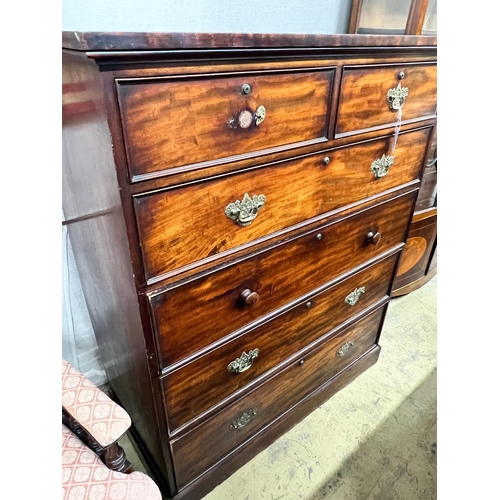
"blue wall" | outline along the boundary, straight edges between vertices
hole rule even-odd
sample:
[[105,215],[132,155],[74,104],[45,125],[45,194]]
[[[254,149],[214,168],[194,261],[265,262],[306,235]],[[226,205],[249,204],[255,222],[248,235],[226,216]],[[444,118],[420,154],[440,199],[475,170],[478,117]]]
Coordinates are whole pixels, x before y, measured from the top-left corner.
[[142,1],[135,0],[62,0],[62,29],[70,31],[109,31],[218,32],[332,34],[347,32],[351,4],[351,0],[316,0],[307,2],[303,0],[159,0]]

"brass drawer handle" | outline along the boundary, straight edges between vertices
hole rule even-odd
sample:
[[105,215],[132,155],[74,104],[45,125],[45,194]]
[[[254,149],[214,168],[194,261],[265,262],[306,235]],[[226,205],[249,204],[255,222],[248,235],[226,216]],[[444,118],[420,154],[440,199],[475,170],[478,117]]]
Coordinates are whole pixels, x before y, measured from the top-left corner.
[[237,419],[231,423],[230,428],[232,430],[240,429],[247,425],[257,413],[257,408],[253,408],[244,413]]
[[394,156],[386,156],[385,153],[382,157],[374,161],[371,165],[371,171],[374,175],[375,179],[379,179],[383,177],[388,173],[389,169],[394,163]]
[[345,355],[348,351],[350,348],[350,347],[354,345],[354,341],[350,341],[345,344],[337,351],[336,355],[341,357]]
[[391,110],[398,110],[402,108],[405,102],[405,100],[409,93],[409,88],[401,86],[401,82],[399,82],[397,87],[390,89],[387,93],[387,99],[389,103]]
[[345,303],[349,304],[350,306],[354,306],[359,299],[362,294],[365,293],[365,286],[358,288],[357,287],[354,291],[347,295],[345,299]]
[[235,360],[228,364],[227,369],[230,372],[241,373],[249,369],[252,365],[255,358],[258,357],[259,349],[255,349],[251,350],[248,354],[244,351],[240,357],[235,359]]
[[257,109],[254,113],[247,109],[242,110],[235,116],[230,117],[227,123],[231,129],[238,129],[238,127],[242,129],[246,129],[250,128],[253,122],[255,122],[255,126],[259,126],[264,120],[266,116],[266,108],[261,105]]
[[225,209],[225,213],[228,218],[235,221],[238,224],[243,227],[250,225],[253,220],[257,217],[260,209],[264,206],[266,199],[264,195],[254,195],[252,199],[246,192],[242,200],[243,201],[238,200],[228,205]]
[[255,113],[255,125],[257,126],[261,124],[264,120],[266,115],[266,111],[265,107],[261,105],[261,106],[258,107]]

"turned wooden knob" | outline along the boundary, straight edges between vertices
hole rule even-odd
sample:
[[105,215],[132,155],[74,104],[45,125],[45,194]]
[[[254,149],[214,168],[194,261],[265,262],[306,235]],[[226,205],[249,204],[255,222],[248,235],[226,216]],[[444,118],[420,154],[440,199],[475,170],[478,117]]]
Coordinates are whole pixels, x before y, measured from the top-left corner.
[[243,301],[245,305],[250,307],[256,304],[259,299],[260,298],[257,292],[253,292],[249,289],[245,289],[241,294],[240,296]]
[[370,231],[367,235],[367,237],[368,241],[374,245],[378,244],[380,242],[381,238],[381,234],[378,232],[373,233],[375,232]]

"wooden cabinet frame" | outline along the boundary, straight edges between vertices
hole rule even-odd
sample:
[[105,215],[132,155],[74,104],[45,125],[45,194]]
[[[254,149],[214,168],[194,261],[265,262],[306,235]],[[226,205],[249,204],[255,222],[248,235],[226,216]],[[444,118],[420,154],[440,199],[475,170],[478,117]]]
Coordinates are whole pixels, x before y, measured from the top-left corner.
[[[405,30],[405,35],[421,35],[426,14],[429,2],[429,0],[412,0],[410,7]],[[358,31],[363,0],[353,0],[352,4],[350,21],[348,34],[356,34]]]

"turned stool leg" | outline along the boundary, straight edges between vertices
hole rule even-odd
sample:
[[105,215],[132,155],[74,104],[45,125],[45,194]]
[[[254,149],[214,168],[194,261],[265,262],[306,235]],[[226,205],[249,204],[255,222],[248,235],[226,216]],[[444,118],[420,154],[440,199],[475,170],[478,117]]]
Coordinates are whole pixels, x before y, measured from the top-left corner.
[[125,453],[122,447],[117,443],[115,443],[105,450],[104,461],[107,467],[112,470],[125,473],[131,473],[133,470],[131,463],[126,459]]
[[117,443],[112,444],[108,448],[104,448],[88,433],[80,425],[76,420],[63,409],[62,412],[62,420],[65,425],[98,456],[105,464],[109,469],[127,474],[133,472],[132,464],[127,460],[123,448]]
[[85,431],[80,425],[73,417],[69,415],[69,427],[72,432],[81,440],[85,443],[86,441],[87,434]]
[[99,456],[102,461],[104,454],[103,447],[90,435],[87,432],[87,443],[90,449]]

